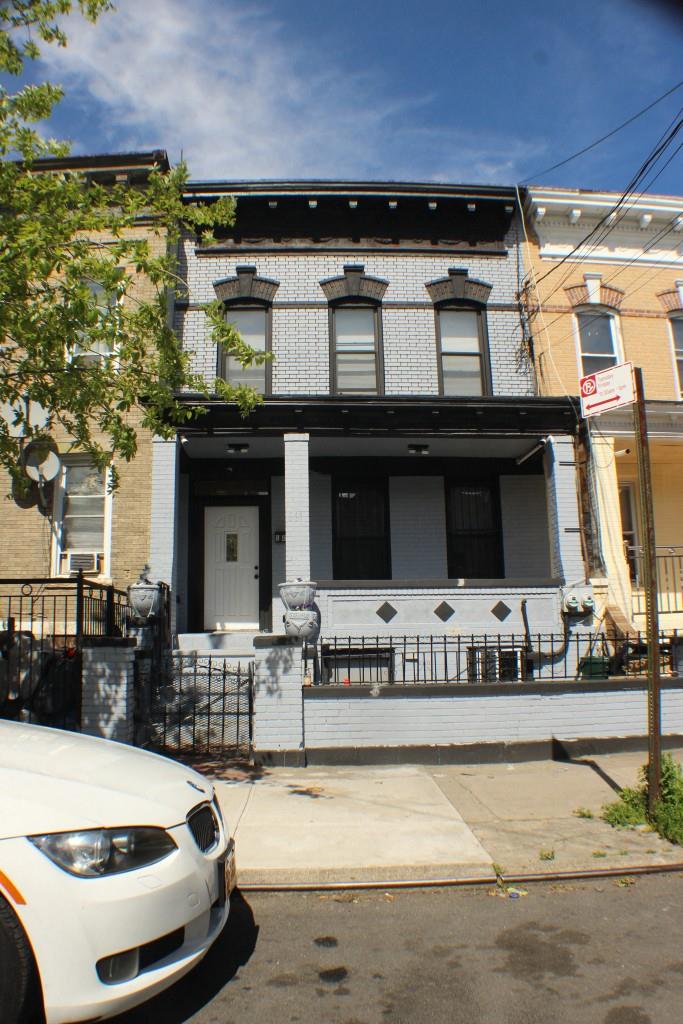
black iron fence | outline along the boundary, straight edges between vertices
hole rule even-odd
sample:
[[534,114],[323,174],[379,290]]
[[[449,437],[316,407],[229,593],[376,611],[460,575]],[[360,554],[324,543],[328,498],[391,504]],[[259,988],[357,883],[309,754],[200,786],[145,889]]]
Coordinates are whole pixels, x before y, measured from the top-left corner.
[[127,601],[125,593],[91,581],[80,574],[72,579],[44,578],[0,579],[0,716],[68,728],[80,728],[81,692],[81,646],[84,639],[92,637],[123,637],[126,631]]
[[233,663],[227,657],[174,651],[166,655],[160,676],[151,673],[148,678],[138,680],[138,736],[155,748],[168,752],[208,754],[236,754],[248,752],[252,737],[253,683],[253,663]]
[[[357,636],[322,638],[306,651],[307,671],[314,685],[335,686],[366,685],[371,687],[398,685],[511,683],[530,681],[605,680],[617,676],[645,674],[647,667],[647,641],[644,632],[622,636],[600,632],[567,633],[561,634],[507,634],[440,636]],[[661,671],[669,675],[683,675],[683,633],[663,631],[660,637]]]

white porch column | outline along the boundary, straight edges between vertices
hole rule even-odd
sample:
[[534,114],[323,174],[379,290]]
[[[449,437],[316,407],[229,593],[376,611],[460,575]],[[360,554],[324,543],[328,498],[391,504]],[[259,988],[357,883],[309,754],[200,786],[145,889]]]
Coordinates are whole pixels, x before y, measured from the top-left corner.
[[614,438],[595,434],[591,438],[591,443],[601,535],[601,544],[608,582],[608,604],[618,606],[629,623],[632,619],[631,586],[629,568],[624,552],[619,495],[619,487]]
[[308,445],[310,436],[306,433],[289,433],[284,435],[285,469],[285,503],[286,577],[288,581],[300,578],[306,580],[310,579],[310,518]]
[[152,490],[150,552],[149,561],[151,578],[161,580],[171,587],[171,631],[176,632],[177,554],[179,455],[179,443],[175,440],[165,440],[156,437],[153,442],[152,471]]
[[551,570],[553,576],[558,577],[570,586],[585,581],[586,574],[581,546],[581,534],[577,488],[575,453],[573,437],[549,437],[545,457],[545,467]]

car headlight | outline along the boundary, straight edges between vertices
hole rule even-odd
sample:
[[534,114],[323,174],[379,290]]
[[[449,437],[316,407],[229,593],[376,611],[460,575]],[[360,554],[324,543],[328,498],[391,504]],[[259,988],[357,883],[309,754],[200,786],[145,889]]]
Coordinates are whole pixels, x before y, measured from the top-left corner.
[[92,878],[129,871],[157,862],[172,853],[177,847],[170,835],[161,828],[149,827],[129,827],[112,829],[100,829],[32,836],[28,837],[37,848],[62,869],[76,876]]

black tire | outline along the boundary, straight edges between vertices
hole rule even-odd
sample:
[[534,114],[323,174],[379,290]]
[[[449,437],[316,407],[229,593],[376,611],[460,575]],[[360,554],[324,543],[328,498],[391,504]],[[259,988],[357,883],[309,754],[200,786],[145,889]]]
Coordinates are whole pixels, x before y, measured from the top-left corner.
[[8,903],[0,895],[0,1024],[32,1024],[42,1019],[40,992],[37,973],[32,951],[21,924]]

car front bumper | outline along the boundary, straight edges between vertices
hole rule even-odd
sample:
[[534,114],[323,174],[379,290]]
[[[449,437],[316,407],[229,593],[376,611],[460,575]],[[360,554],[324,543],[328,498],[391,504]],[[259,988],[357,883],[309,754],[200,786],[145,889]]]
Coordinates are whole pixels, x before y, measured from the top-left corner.
[[[101,878],[76,878],[55,865],[25,838],[1,841],[0,856],[3,869],[27,902],[14,908],[32,945],[42,984],[46,1024],[62,1024],[111,1016],[130,1008],[172,984],[199,961],[222,930],[229,912],[229,898],[221,884],[229,843],[222,830],[219,844],[206,855],[198,849],[186,824],[168,830],[179,847],[170,856],[146,868]],[[134,949],[142,949],[140,972],[129,980],[106,983],[99,978],[97,964]]]

